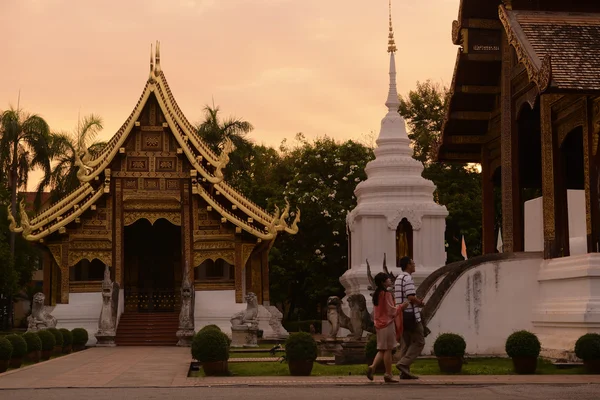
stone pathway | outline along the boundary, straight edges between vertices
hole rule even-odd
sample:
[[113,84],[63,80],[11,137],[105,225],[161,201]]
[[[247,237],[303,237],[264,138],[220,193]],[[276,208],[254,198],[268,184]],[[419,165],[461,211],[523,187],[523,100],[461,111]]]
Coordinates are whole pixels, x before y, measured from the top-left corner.
[[[286,386],[308,387],[315,386],[340,386],[379,385],[383,384],[381,375],[372,382],[361,376],[257,377],[225,377],[191,378],[187,377],[191,359],[190,348],[168,347],[117,347],[115,348],[94,348],[19,369],[0,374],[0,389],[69,388],[143,388],[196,387],[257,386],[265,387]],[[522,376],[517,375],[499,376],[478,376],[461,375],[457,376],[424,376],[415,381],[402,381],[400,385],[481,385],[566,384],[570,385],[589,384],[600,384],[600,375],[544,375]]]

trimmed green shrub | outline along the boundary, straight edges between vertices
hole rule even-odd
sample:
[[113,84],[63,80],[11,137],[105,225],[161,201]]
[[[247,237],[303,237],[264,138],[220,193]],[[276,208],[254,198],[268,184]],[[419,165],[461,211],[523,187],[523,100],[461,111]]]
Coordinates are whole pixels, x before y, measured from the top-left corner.
[[582,336],[578,339],[575,345],[575,353],[577,357],[584,361],[596,360],[600,360],[600,334],[594,333],[590,333]]
[[369,338],[366,345],[365,346],[365,354],[367,361],[374,359],[378,352],[377,347],[377,338],[376,334],[372,334]]
[[512,333],[507,339],[505,347],[506,352],[510,358],[527,357],[538,357],[541,350],[541,345],[536,335],[530,332],[523,330]]
[[73,337],[72,344],[78,346],[82,346],[87,344],[88,340],[89,339],[87,330],[86,330],[82,328],[74,328],[71,332]]
[[464,356],[466,347],[466,343],[463,337],[460,335],[452,333],[444,333],[439,335],[436,339],[434,343],[434,354],[438,357],[460,357]]
[[56,341],[55,337],[52,333],[47,330],[41,330],[37,332],[42,344],[42,351],[52,351],[56,345]]
[[12,358],[22,358],[27,354],[28,350],[27,343],[23,337],[19,335],[15,334],[5,336],[5,338],[10,341],[13,349]]
[[13,351],[13,348],[11,342],[7,339],[3,337],[0,337],[0,360],[6,361],[11,359]]
[[55,338],[55,346],[59,346],[62,347],[64,342],[64,339],[62,334],[58,329],[54,328],[48,328],[47,331],[49,331]]
[[42,344],[41,340],[39,336],[36,332],[27,332],[23,334],[23,339],[26,341],[27,345],[28,352],[37,351],[41,351],[42,349]]
[[73,336],[71,332],[67,329],[63,328],[59,329],[59,330],[63,337],[63,347],[65,347],[71,345],[72,345],[73,340]]
[[225,361],[229,360],[229,339],[226,334],[213,328],[211,329],[202,330],[195,335],[192,341],[192,345],[191,350],[193,358],[202,363],[208,362]]
[[221,330],[218,326],[214,324],[209,324],[211,325],[207,325],[201,328],[199,332],[206,331],[204,330],[209,330],[211,329],[221,331]]
[[286,357],[287,361],[314,361],[317,357],[317,345],[311,334],[304,332],[297,332],[290,334],[285,343]]

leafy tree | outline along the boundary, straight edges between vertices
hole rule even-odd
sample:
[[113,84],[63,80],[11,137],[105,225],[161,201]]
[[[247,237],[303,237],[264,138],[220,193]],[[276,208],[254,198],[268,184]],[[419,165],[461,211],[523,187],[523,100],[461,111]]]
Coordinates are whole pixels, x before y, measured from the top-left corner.
[[54,165],[50,174],[46,175],[42,180],[40,184],[40,188],[52,188],[50,199],[51,202],[56,202],[71,191],[78,187],[80,183],[77,177],[78,167],[75,165],[77,153],[80,157],[84,157],[86,149],[91,156],[96,156],[105,148],[106,142],[99,142],[94,140],[103,127],[101,118],[92,114],[85,117],[78,126],[74,134],[60,133],[55,133],[50,136],[50,155],[54,161]]
[[417,82],[417,87],[406,96],[401,98],[400,113],[406,120],[410,131],[409,136],[413,144],[414,158],[424,163],[425,168],[423,172],[424,177],[433,181],[436,186],[435,198],[437,202],[446,206],[449,212],[449,216],[446,220],[446,235],[448,262],[462,260],[461,251],[461,239],[464,234],[470,258],[481,254],[481,236],[482,220],[481,197],[481,179],[476,165],[436,162],[435,157],[435,149],[440,139],[445,107],[448,100],[448,89],[430,81],[422,83]]
[[[30,171],[37,167],[41,168],[46,176],[51,173],[49,148],[50,132],[48,125],[44,119],[37,115],[30,115],[11,108],[0,114],[0,168],[8,173],[8,180],[7,184],[10,190],[10,202],[12,215],[16,215],[17,195],[18,188],[27,188],[28,176]],[[14,254],[15,244],[15,234],[10,232],[10,246],[11,254]],[[41,189],[36,197],[36,203],[40,204],[41,194]]]
[[353,193],[357,183],[367,178],[364,170],[366,163],[373,158],[372,150],[353,141],[339,143],[328,137],[318,139],[311,143],[300,134],[297,138],[299,145],[292,149],[282,146],[282,161],[278,171],[283,190],[278,197],[280,205],[283,197],[287,197],[293,205],[297,205],[302,213],[300,230],[296,236],[284,235],[279,238],[271,252],[270,271],[271,295],[273,303],[281,305],[289,318],[299,318],[320,317],[315,315],[319,305],[324,306],[328,297],[335,294],[343,295],[343,288],[339,282],[339,278],[347,269],[348,243],[345,224],[346,214],[357,204]]
[[204,121],[197,125],[197,130],[198,134],[209,147],[219,155],[220,149],[226,138],[230,139],[235,147],[234,151],[229,155],[230,161],[225,169],[224,173],[227,178],[228,183],[237,188],[241,185],[241,181],[247,180],[248,175],[247,172],[250,167],[251,160],[253,155],[253,146],[251,141],[247,138],[247,134],[253,130],[253,126],[248,122],[238,118],[230,117],[224,120],[220,117],[220,108],[217,106],[210,106],[206,105],[204,109]]

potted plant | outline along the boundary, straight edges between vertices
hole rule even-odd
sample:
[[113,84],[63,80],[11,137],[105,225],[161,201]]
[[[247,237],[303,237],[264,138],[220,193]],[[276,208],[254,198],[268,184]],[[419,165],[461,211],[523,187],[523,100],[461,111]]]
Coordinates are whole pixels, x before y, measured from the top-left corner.
[[229,340],[226,334],[213,328],[202,330],[195,335],[192,341],[192,345],[191,350],[193,358],[202,363],[202,367],[206,376],[214,376],[225,375],[229,374],[227,361],[229,358]]
[[57,355],[62,354],[63,348],[64,339],[62,334],[58,329],[54,328],[50,328],[46,329],[55,337],[55,344],[54,351],[55,355]]
[[213,324],[209,324],[201,328],[199,332],[202,331],[213,329],[214,330],[221,331],[221,330],[217,325]]
[[74,328],[71,332],[73,337],[72,344],[72,349],[75,351],[79,351],[84,350],[88,341],[88,331],[82,328]]
[[46,360],[50,359],[53,353],[56,342],[55,336],[47,330],[41,330],[37,333],[42,343],[42,352],[41,359],[45,361]]
[[35,332],[26,332],[23,337],[27,344],[27,349],[28,351],[27,358],[30,362],[37,363],[40,361],[41,357],[42,344],[39,335]]
[[541,345],[536,335],[527,331],[523,330],[515,332],[509,336],[506,342],[505,349],[508,356],[512,358],[514,370],[518,374],[532,374],[536,372],[538,357],[541,350]]
[[311,334],[304,332],[299,332],[293,333],[287,338],[285,345],[286,357],[290,373],[293,376],[310,376],[313,366],[313,364],[317,357],[317,345]]
[[23,357],[27,356],[27,344],[25,340],[19,335],[15,334],[5,336],[5,338],[10,341],[13,349],[10,365],[11,368],[20,368],[23,361]]
[[461,373],[466,346],[466,343],[463,337],[457,334],[451,333],[443,333],[437,337],[434,343],[434,354],[436,355],[441,372],[446,373]]
[[8,368],[11,358],[13,350],[11,342],[3,337],[0,337],[0,373],[5,372]]
[[600,334],[594,333],[590,333],[582,336],[578,339],[575,345],[575,355],[582,360],[588,373],[595,374],[600,374]]
[[59,329],[59,330],[63,337],[63,341],[62,352],[65,354],[69,354],[72,350],[72,345],[73,337],[72,332],[67,329],[63,328]]

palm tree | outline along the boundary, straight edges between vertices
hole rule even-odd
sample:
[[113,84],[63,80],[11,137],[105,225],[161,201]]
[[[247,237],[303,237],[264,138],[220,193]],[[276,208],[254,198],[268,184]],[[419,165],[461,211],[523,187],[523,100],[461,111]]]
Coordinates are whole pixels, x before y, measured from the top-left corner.
[[[45,176],[49,175],[51,171],[49,146],[50,132],[47,122],[38,115],[31,115],[12,108],[1,113],[0,118],[0,167],[4,171],[8,171],[8,186],[10,190],[11,213],[16,216],[17,194],[18,189],[27,187],[29,172],[37,167],[41,168]],[[14,256],[15,242],[15,234],[11,232],[10,239],[11,256]]]
[[229,138],[235,146],[235,150],[229,155],[230,160],[225,170],[225,175],[229,177],[228,181],[235,186],[240,172],[248,170],[251,161],[253,150],[253,143],[247,138],[247,134],[254,130],[252,124],[241,119],[230,117],[224,120],[220,119],[220,108],[214,105],[212,107],[207,104],[204,108],[204,121],[197,125],[198,134],[211,149],[218,154],[220,146],[224,143],[225,139]]
[[41,188],[51,187],[52,191],[50,197],[50,202],[55,202],[71,191],[75,189],[80,183],[77,177],[78,168],[75,164],[76,154],[83,158],[87,152],[89,156],[94,157],[102,151],[106,145],[105,141],[99,142],[94,140],[103,127],[101,118],[93,114],[84,117],[73,134],[63,133],[56,133],[51,135],[50,146],[50,151],[54,164],[50,174],[44,177],[40,184]]

